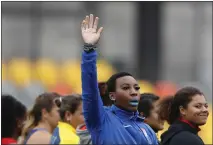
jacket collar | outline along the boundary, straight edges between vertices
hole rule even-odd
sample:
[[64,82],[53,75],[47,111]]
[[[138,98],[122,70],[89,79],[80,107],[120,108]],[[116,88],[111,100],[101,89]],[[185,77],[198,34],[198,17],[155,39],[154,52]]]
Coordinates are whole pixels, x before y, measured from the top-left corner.
[[179,121],[187,124],[191,127],[197,130],[198,133],[201,129],[197,126],[187,120],[183,119],[184,118],[179,118]]
[[144,117],[141,117],[139,116],[139,112],[138,111],[134,112],[132,111],[128,111],[121,109],[118,107],[114,105],[111,106],[112,113],[113,113],[120,118],[125,119],[144,121]]

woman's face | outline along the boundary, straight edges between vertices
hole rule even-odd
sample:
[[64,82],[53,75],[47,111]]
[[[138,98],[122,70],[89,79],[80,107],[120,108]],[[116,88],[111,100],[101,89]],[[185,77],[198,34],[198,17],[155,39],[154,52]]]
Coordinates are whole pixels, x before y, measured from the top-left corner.
[[82,102],[78,107],[76,111],[70,116],[72,116],[70,122],[71,125],[75,128],[77,128],[77,126],[84,123],[83,109]]
[[182,117],[187,120],[194,123],[195,124],[199,126],[202,125],[204,125],[206,122],[209,114],[208,109],[208,105],[204,96],[202,95],[195,95],[194,97],[193,95],[191,102],[188,104],[186,109],[182,108],[180,108],[180,112]]
[[150,110],[150,114],[149,116],[145,118],[145,122],[155,131],[156,131],[156,132],[164,129],[164,121],[159,118],[159,101],[157,101],[152,104],[153,106],[152,110]]
[[52,128],[55,129],[53,128],[57,127],[58,123],[60,119],[59,108],[55,105],[54,105],[50,112],[48,114],[47,120]]
[[121,107],[127,110],[133,111],[137,111],[138,104],[140,99],[140,94],[139,90],[140,88],[136,80],[131,76],[123,76],[125,77],[121,77],[116,80],[116,91],[111,94],[116,101],[115,103],[116,105]]

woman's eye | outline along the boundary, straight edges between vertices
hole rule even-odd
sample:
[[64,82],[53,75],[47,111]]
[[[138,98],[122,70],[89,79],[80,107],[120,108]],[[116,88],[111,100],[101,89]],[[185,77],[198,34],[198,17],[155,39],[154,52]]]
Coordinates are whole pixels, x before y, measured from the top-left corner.
[[197,108],[201,108],[201,106],[194,106]]
[[123,87],[124,90],[126,90],[130,87]]
[[136,90],[140,90],[140,87],[135,87]]

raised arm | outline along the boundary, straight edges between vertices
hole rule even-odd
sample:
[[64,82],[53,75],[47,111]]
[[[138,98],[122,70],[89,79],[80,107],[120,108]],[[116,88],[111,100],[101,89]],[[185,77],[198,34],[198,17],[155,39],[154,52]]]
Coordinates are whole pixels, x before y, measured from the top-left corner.
[[101,99],[98,87],[97,74],[96,62],[97,58],[97,53],[95,50],[95,45],[98,41],[100,37],[100,35],[103,29],[103,27],[99,28],[98,32],[97,30],[98,22],[99,17],[96,17],[94,23],[93,22],[93,16],[91,13],[89,18],[87,15],[85,20],[83,20],[81,28],[83,40],[84,40],[84,50],[82,53],[81,71],[82,87],[83,108],[84,117],[86,122],[87,127],[90,131],[91,130],[99,128],[102,123],[105,116],[105,112],[103,107],[103,103]]

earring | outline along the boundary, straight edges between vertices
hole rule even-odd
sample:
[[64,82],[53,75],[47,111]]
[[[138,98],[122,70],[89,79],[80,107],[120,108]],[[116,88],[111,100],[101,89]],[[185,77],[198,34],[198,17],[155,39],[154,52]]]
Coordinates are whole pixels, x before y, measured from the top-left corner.
[[115,101],[115,99],[111,94],[110,96],[110,100]]
[[115,101],[115,98],[111,98],[112,101]]

